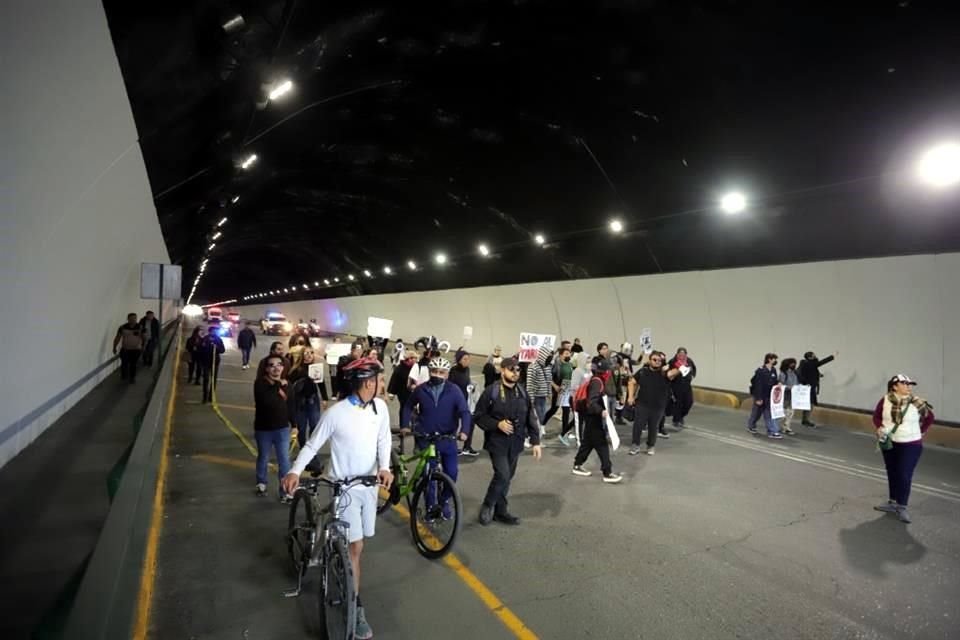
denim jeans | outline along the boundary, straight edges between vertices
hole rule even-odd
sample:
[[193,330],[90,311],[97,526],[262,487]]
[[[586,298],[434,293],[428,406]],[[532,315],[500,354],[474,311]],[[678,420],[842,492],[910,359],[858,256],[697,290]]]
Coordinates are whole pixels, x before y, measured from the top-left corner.
[[776,434],[780,432],[779,426],[776,420],[772,419],[768,401],[758,407],[755,402],[752,406],[751,411],[746,424],[748,429],[753,428],[754,429],[762,414],[768,434]]
[[242,366],[247,366],[249,363],[252,347],[248,347],[246,348],[241,348],[242,358]]
[[320,421],[322,413],[319,403],[308,403],[296,412],[294,419],[298,429],[297,438],[299,445],[302,449],[307,440]]
[[[273,430],[255,430],[255,437],[258,450],[256,464],[256,484],[267,484],[268,461],[271,447],[274,449],[279,469],[278,478],[282,479],[288,472],[291,466],[289,455],[290,427],[285,427]],[[282,496],[282,490],[278,485],[278,491]]]
[[546,397],[544,396],[533,397],[534,408],[541,427],[545,427],[546,403]]

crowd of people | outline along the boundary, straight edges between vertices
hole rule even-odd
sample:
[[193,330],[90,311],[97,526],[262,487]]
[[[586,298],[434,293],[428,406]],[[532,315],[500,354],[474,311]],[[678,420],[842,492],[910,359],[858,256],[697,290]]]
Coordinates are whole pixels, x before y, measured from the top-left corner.
[[127,321],[118,328],[113,343],[113,355],[119,355],[122,380],[134,385],[138,366],[141,361],[144,367],[152,367],[154,356],[159,344],[161,330],[159,320],[152,311],[148,310],[142,318],[138,321],[136,313],[128,313]]

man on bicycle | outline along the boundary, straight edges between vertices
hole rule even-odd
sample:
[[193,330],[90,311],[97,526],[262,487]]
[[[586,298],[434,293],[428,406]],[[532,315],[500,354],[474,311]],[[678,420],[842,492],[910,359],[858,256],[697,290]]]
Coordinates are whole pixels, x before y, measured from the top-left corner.
[[[301,450],[289,473],[282,479],[283,489],[291,496],[299,485],[300,475],[325,443],[330,439],[331,477],[338,480],[373,474],[375,469],[381,485],[388,490],[393,481],[390,465],[391,442],[389,412],[386,403],[378,397],[383,384],[383,365],[375,358],[360,358],[347,364],[339,371],[345,386],[349,385],[350,395],[325,412],[319,424]],[[348,523],[348,535],[357,595],[356,639],[372,639],[373,633],[366,619],[359,595],[360,587],[360,561],[364,537],[374,537],[375,528],[378,488],[355,485],[349,489],[349,499],[342,518]]]
[[[447,380],[451,366],[449,361],[441,357],[435,357],[428,362],[429,380],[414,390],[403,407],[400,414],[401,434],[410,434],[411,419],[415,408],[420,412],[415,428],[415,446],[421,450],[429,445],[429,441],[419,435],[441,434],[454,436],[459,429],[459,440],[466,441],[472,427],[471,415],[462,390]],[[435,441],[436,450],[444,472],[456,483],[458,475],[458,450],[455,442],[452,438]],[[445,495],[440,498],[442,519],[452,518],[449,496]],[[436,496],[428,496],[428,507],[435,507]],[[430,462],[436,466],[436,459]]]

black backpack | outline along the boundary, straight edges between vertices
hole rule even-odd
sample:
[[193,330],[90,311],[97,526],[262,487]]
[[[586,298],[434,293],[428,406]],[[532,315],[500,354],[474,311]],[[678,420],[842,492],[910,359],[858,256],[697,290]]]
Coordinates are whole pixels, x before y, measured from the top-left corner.
[[750,380],[749,387],[749,393],[752,397],[755,393],[757,382],[757,370],[755,372]]

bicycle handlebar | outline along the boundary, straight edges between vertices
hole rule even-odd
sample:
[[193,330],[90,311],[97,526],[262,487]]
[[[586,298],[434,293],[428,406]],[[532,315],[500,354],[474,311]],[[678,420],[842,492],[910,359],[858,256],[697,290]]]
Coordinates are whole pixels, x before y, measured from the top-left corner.
[[376,486],[379,482],[377,475],[366,475],[364,476],[356,476],[352,478],[348,478],[341,480],[332,480],[325,478],[317,478],[318,482],[325,485],[333,488],[340,487],[346,487],[358,483],[362,484],[369,487]]

